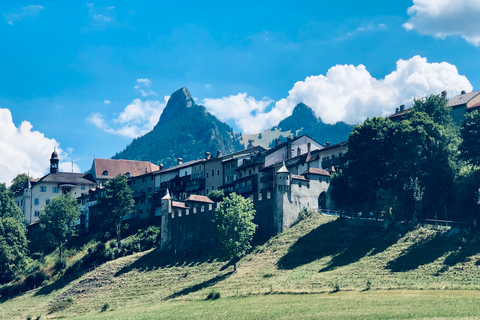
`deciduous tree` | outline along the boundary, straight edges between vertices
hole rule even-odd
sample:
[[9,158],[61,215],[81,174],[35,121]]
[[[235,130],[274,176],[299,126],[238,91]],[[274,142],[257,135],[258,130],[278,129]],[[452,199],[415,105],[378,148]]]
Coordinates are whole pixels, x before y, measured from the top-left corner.
[[243,198],[243,197],[232,192],[229,196],[224,198],[219,204],[215,212],[215,218],[217,234],[221,251],[227,256],[232,258],[234,265],[234,271],[236,271],[236,264],[237,260],[246,254],[251,247],[250,243],[253,238],[254,233],[257,226],[252,221],[254,217],[255,213],[252,202],[248,199]]
[[77,200],[68,193],[52,198],[50,204],[44,207],[40,215],[40,224],[45,233],[50,236],[57,246],[59,250],[59,258],[62,259],[62,252],[64,243],[68,240],[68,238],[75,234],[75,224],[80,216],[80,206],[77,202]]

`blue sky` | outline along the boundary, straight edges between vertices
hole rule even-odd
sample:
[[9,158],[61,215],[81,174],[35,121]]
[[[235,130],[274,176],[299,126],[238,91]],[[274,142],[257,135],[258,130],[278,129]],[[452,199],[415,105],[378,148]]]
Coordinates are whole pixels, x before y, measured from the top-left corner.
[[47,170],[49,156],[55,145],[61,153],[64,170],[70,169],[72,160],[75,170],[87,171],[94,157],[108,158],[125,147],[133,138],[146,132],[156,123],[169,95],[183,86],[187,87],[200,104],[238,131],[252,133],[271,127],[290,114],[295,104],[302,101],[309,105],[327,122],[344,121],[357,124],[368,116],[386,115],[401,103],[410,104],[413,98],[447,90],[450,96],[465,90],[480,90],[480,0],[409,1],[245,1],[232,3],[223,1],[198,2],[130,1],[91,2],[71,1],[3,1],[0,5],[0,71],[0,182],[9,182],[17,173],[26,172],[38,177]]

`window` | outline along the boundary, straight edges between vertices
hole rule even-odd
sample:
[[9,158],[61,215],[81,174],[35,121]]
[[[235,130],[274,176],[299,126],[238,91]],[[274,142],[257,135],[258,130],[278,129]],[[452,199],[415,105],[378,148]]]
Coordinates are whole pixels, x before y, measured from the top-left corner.
[[34,199],[34,204],[37,205],[39,205],[39,199],[37,198]]
[[148,187],[148,191],[149,193],[152,192],[152,187]]
[[206,189],[206,193],[208,196],[209,190],[209,189]]
[[46,186],[41,186],[40,189],[41,192],[46,192]]
[[58,193],[58,187],[52,187],[52,192],[54,193]]
[[142,183],[146,182],[145,181],[145,178],[142,178]]
[[258,200],[261,201],[262,199],[262,195],[261,191],[258,195]]
[[208,178],[209,177],[209,173],[207,171],[206,173],[206,178]]
[[212,186],[212,190],[215,190],[215,188],[213,184]]
[[211,211],[213,207],[213,205],[211,204],[209,204],[209,211]]
[[200,206],[201,210],[201,212],[204,212],[204,206],[202,206],[204,205]]
[[251,175],[252,174],[252,170],[250,169],[249,171],[249,175]]
[[271,198],[271,194],[270,191],[267,191],[267,199],[270,199]]
[[82,184],[81,186],[81,190],[85,190],[85,184]]
[[50,199],[46,199],[46,205],[49,205],[50,203]]
[[197,212],[197,208],[195,207],[193,207],[193,213],[196,214]]
[[130,173],[128,172],[124,175],[128,178],[130,178]]
[[34,214],[35,217],[38,217],[40,215],[40,211],[35,211]]
[[139,210],[139,214],[143,214],[143,210]]
[[214,177],[215,171],[213,168],[211,172],[212,172],[212,177]]
[[102,175],[104,176],[108,176],[108,171],[106,170],[104,171],[103,171]]
[[193,172],[196,173],[197,172],[197,168],[195,165],[193,168]]
[[239,172],[239,177],[241,178],[243,176],[243,172]]

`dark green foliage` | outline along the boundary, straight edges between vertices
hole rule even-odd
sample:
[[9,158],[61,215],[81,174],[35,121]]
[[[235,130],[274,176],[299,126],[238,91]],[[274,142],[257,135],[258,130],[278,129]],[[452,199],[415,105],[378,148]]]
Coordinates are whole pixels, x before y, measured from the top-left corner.
[[24,188],[25,184],[29,178],[29,177],[27,174],[23,173],[19,174],[12,180],[12,183],[8,190],[10,190],[12,194],[14,194]]
[[0,218],[0,283],[10,282],[15,276],[17,274],[25,268],[25,259],[28,251],[27,246],[27,241],[25,231],[25,227],[15,219],[11,217]]
[[43,208],[40,218],[40,226],[44,231],[57,246],[59,250],[59,258],[62,259],[62,251],[64,244],[71,236],[75,234],[75,223],[80,217],[80,205],[78,204],[76,199],[69,194],[64,194],[51,199],[51,203]]
[[185,161],[203,158],[206,151],[215,152],[220,149],[224,155],[244,149],[240,142],[239,138],[228,125],[220,121],[214,116],[206,111],[205,107],[195,104],[188,91],[184,88],[173,93],[158,123],[151,132],[132,141],[123,151],[116,154],[113,159],[147,160],[156,163],[162,163],[167,167],[177,165],[177,158],[181,157]]
[[110,306],[109,303],[106,303],[102,306],[101,311],[102,312],[104,312],[108,310]]
[[73,297],[68,297],[67,299],[62,301],[56,302],[51,305],[48,310],[48,313],[53,313],[61,311],[66,309],[71,306],[74,302],[74,301]]
[[100,201],[99,207],[105,218],[105,223],[107,227],[115,226],[117,237],[118,246],[121,246],[121,236],[123,217],[131,213],[133,209],[134,203],[132,196],[132,191],[127,183],[127,179],[124,175],[120,174],[114,178],[107,182],[105,186],[105,196]]
[[213,190],[208,193],[208,198],[215,202],[219,202],[222,201],[225,195],[223,190]]
[[460,146],[461,155],[463,159],[472,164],[478,166],[480,165],[480,113],[479,110],[477,110],[465,114],[465,119],[463,125],[461,129],[461,136],[463,140]]
[[460,141],[457,130],[448,114],[445,99],[437,96],[431,96],[427,98],[415,100],[414,106],[402,122],[395,123],[386,118],[375,117],[354,128],[348,140],[349,149],[347,154],[348,164],[344,171],[335,176],[332,182],[333,190],[332,197],[342,207],[346,207],[353,211],[377,211],[394,220],[414,220],[420,218],[448,218],[445,212],[451,212],[454,199],[454,180],[458,171],[457,160],[457,148]]
[[314,211],[310,211],[306,208],[303,208],[299,213],[298,215],[297,222],[301,221],[309,217],[315,213]]
[[479,191],[480,185],[480,169],[470,166],[466,166],[461,170],[457,180],[456,181],[455,191],[456,201],[456,217],[461,220],[474,221],[476,220],[477,226],[480,221],[480,195]]
[[[306,134],[320,143],[329,142],[333,144],[345,141],[348,137],[353,127],[350,125],[343,122],[338,122],[334,124],[326,124],[319,118],[317,118],[313,110],[309,107],[302,103],[299,103],[294,109],[291,116],[288,117],[283,120],[275,127],[271,130],[277,129],[284,131],[290,131],[295,135],[299,136],[303,134]],[[274,147],[274,143],[273,141],[272,147]]]
[[234,266],[234,270],[236,270],[236,261],[247,253],[251,248],[250,242],[253,238],[254,233],[257,226],[252,221],[255,214],[255,210],[251,201],[233,193],[224,198],[215,211],[215,219],[217,235],[218,236],[220,248],[226,256],[230,256],[233,260]]
[[208,294],[206,300],[216,300],[220,298],[221,297],[221,293],[217,290],[216,289],[212,289]]
[[12,198],[11,199],[11,194],[4,183],[0,183],[0,218],[7,218],[11,217],[23,224],[24,219],[23,215],[21,211],[15,204]]

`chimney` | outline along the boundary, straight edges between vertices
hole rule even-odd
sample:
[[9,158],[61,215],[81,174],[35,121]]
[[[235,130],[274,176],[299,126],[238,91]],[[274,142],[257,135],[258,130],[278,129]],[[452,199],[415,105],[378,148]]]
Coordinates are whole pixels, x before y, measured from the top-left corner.
[[276,138],[275,141],[275,147],[276,147],[281,143],[281,139],[280,138]]
[[400,106],[400,112],[403,112],[405,109],[405,105],[403,104],[401,105]]
[[441,96],[445,99],[447,99],[447,90],[446,92],[445,90],[441,92]]
[[330,146],[330,142],[325,142],[325,147],[329,147]]
[[216,158],[221,158],[222,157],[222,153],[221,150],[217,150],[217,154]]
[[162,170],[163,168],[163,164],[159,164],[159,170]]
[[249,139],[248,142],[248,147],[246,148],[250,148],[254,147],[254,140],[253,139]]
[[211,153],[210,152],[206,152],[205,155],[205,159],[207,160],[211,159]]
[[395,111],[395,113],[399,113],[400,109],[399,111],[399,108],[396,108]]
[[466,94],[466,92],[467,91],[463,90],[461,92],[462,96],[464,94]]
[[310,153],[311,151],[311,144],[309,141],[307,144],[307,153]]
[[180,165],[183,163],[183,159],[181,158],[177,158],[177,162],[179,166]]
[[287,137],[287,159],[288,159],[292,158],[292,154],[291,143],[292,140],[291,137]]

